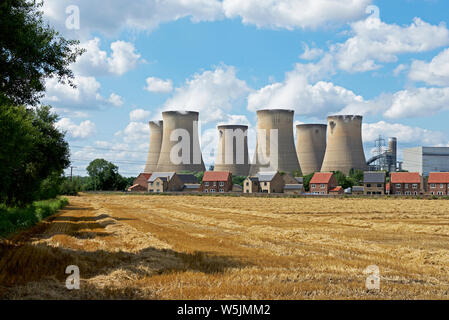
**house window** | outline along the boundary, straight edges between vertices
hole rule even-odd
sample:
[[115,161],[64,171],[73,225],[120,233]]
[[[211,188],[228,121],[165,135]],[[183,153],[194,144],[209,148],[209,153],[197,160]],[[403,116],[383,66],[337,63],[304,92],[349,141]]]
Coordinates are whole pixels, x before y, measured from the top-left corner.
[[411,195],[411,192],[410,191],[406,191],[405,194],[406,195]]
[[214,186],[216,186],[216,182],[214,180],[213,185]]
[[211,193],[215,193],[217,191],[215,189],[211,189],[210,191]]
[[325,184],[321,184],[320,187],[321,189],[325,189],[326,185]]
[[205,182],[205,186],[209,186],[209,182]]
[[249,182],[246,182],[246,186],[249,186]]
[[158,182],[157,181],[156,186],[160,186],[160,183]]
[[367,187],[370,188],[371,186],[371,184],[367,184]]
[[401,184],[396,184],[396,188],[401,188]]
[[382,187],[382,184],[377,184],[377,187],[380,188]]
[[413,184],[413,189],[417,189],[418,188],[418,184]]
[[219,184],[220,186],[224,186],[224,182],[220,182]]
[[443,195],[443,192],[439,191],[438,194],[439,195]]
[[406,189],[409,188],[409,184],[405,184],[405,187]]
[[444,184],[440,184],[440,189],[443,189],[444,188]]
[[224,193],[224,189],[220,189],[219,191],[220,193]]
[[401,193],[402,192],[398,191],[397,190],[396,195],[401,195]]
[[313,185],[310,187],[315,188],[316,188],[316,185],[315,184],[311,184]]
[[208,193],[208,189],[204,189],[204,192],[207,193]]
[[436,184],[431,184],[431,188],[433,189],[436,188]]
[[418,195],[418,191],[417,193],[415,190],[414,195]]
[[267,186],[267,182],[264,182],[264,186]]

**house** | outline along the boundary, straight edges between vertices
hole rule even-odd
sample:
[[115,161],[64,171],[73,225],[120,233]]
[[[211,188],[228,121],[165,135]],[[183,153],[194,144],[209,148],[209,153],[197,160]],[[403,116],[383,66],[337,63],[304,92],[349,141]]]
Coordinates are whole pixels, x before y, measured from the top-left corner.
[[351,191],[353,195],[364,195],[364,190],[365,190],[364,186],[353,186]]
[[258,193],[260,189],[260,185],[259,181],[257,177],[248,177],[244,180],[243,185],[243,192],[246,193]]
[[234,184],[232,187],[232,192],[236,192],[240,193],[243,192],[243,188],[242,186],[238,184]]
[[181,180],[183,184],[198,184],[198,180],[195,175],[191,174],[184,174],[178,173],[177,175],[180,180]]
[[303,184],[285,184],[284,188],[284,192],[285,194],[294,195],[299,195],[304,193],[304,188]]
[[259,192],[266,193],[281,193],[283,192],[285,183],[283,178],[279,172],[259,172],[256,176],[259,182],[259,188],[260,186]]
[[329,190],[329,194],[332,195],[343,195],[344,193],[344,188],[342,186],[338,186],[336,187],[335,187]]
[[156,172],[151,175],[148,181],[148,191],[151,193],[157,193],[171,191],[180,191],[184,188],[184,184],[175,172]]
[[140,173],[138,177],[133,181],[133,185],[130,187],[128,189],[129,192],[147,192],[148,190],[148,180],[151,176],[153,174],[149,173]]
[[447,195],[449,194],[448,190],[449,186],[449,172],[431,172],[429,175],[427,186],[427,194],[440,196]]
[[364,194],[367,195],[385,195],[386,179],[386,173],[384,172],[364,172]]
[[233,184],[232,181],[232,174],[229,172],[208,171],[204,173],[202,184],[201,183],[200,192],[209,193],[220,193],[231,192]]
[[310,193],[316,195],[326,195],[330,193],[330,190],[332,190],[338,186],[337,180],[336,179],[333,173],[320,172],[316,172],[318,173],[315,173],[311,180],[309,185],[310,187]]
[[189,184],[184,184],[183,189],[182,191],[192,193],[199,192],[201,185],[201,184],[196,183],[198,184],[187,183]]
[[423,190],[423,179],[421,175],[417,172],[395,172],[391,173],[390,180],[390,194],[395,195],[420,195]]

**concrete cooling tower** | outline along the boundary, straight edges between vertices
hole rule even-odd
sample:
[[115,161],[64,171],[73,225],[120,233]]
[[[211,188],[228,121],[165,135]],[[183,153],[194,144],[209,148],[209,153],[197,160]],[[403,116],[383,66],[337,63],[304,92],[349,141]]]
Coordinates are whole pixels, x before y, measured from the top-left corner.
[[191,111],[168,111],[162,113],[163,119],[163,133],[161,149],[157,167],[157,172],[179,172],[183,171],[196,172],[204,172],[205,168],[201,152],[198,134],[198,123],[199,113]]
[[222,125],[218,127],[219,139],[216,162],[215,163],[214,171],[225,171],[230,172],[234,175],[239,176],[248,176],[250,168],[248,150],[247,134],[248,126],[236,125]]
[[149,124],[150,130],[150,143],[149,150],[145,167],[144,173],[151,173],[156,171],[161,149],[162,142],[163,126],[163,121],[159,121],[155,122],[150,120]]
[[325,172],[340,171],[348,175],[351,169],[367,170],[368,166],[367,166],[363,148],[361,128],[362,130],[362,116],[346,115],[340,115],[336,116],[328,116],[327,145],[322,167],[320,171]]
[[[261,110],[257,111],[258,125],[257,141],[253,164],[251,166],[250,174],[253,175],[261,171],[280,171],[288,173],[292,173],[296,171],[300,171],[300,167],[294,144],[293,125],[293,121],[294,111],[290,110]],[[277,140],[271,145],[270,140],[272,128],[277,130]]]
[[297,134],[297,139],[296,150],[301,169],[303,175],[307,175],[316,172],[320,172],[322,165],[326,149],[326,135],[327,125],[319,124],[305,124],[296,126]]

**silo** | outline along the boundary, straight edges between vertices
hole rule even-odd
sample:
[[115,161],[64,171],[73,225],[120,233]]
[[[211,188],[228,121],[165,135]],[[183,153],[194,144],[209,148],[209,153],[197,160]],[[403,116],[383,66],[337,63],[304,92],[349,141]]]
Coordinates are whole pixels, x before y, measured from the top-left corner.
[[156,172],[179,172],[183,171],[196,172],[204,172],[205,168],[201,152],[198,134],[198,123],[199,113],[191,111],[168,111],[162,113],[163,119],[163,133],[161,150]]
[[366,170],[368,168],[365,157],[362,140],[362,116],[350,115],[328,116],[327,144],[321,172],[325,172],[340,171],[348,175],[351,169]]
[[319,124],[302,124],[296,126],[297,134],[297,139],[296,150],[302,173],[302,174],[306,175],[320,171],[321,169],[326,149],[326,135],[327,125]]
[[149,121],[150,133],[150,144],[146,163],[144,173],[151,173],[156,171],[159,158],[161,149],[162,142],[163,126],[163,121]]
[[214,171],[225,171],[230,172],[234,175],[239,176],[248,176],[250,167],[249,163],[247,133],[248,126],[238,125],[221,125],[217,127],[219,136],[217,155]]
[[390,137],[388,141],[388,153],[390,157],[389,166],[389,168],[388,168],[390,172],[395,172],[397,167],[397,138],[393,137]]
[[293,125],[294,110],[272,109],[274,110],[261,110],[257,111],[258,123],[258,127],[256,148],[254,158],[250,172],[252,176],[260,171],[278,171],[288,173],[300,172],[300,167],[294,144]]

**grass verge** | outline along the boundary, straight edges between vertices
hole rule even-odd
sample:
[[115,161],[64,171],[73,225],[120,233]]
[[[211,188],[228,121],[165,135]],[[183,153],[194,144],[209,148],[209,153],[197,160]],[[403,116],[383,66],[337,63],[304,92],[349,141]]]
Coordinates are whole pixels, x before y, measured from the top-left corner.
[[18,231],[26,229],[36,224],[47,217],[52,215],[69,203],[67,198],[59,198],[55,199],[34,202],[33,204],[25,208],[8,208],[2,204],[0,206],[0,238],[4,238]]

